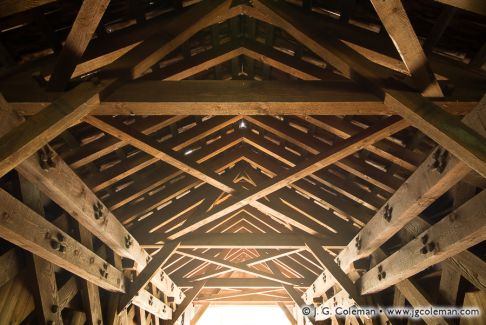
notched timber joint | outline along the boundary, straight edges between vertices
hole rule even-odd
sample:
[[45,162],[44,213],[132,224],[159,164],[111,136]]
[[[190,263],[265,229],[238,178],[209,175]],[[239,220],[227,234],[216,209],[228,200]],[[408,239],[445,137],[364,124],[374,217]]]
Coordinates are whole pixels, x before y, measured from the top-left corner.
[[433,157],[433,162],[431,166],[432,170],[437,170],[440,174],[444,171],[447,166],[448,160],[449,160],[449,156],[448,151],[442,148],[439,148],[434,152]]
[[38,151],[39,164],[41,168],[45,171],[49,171],[51,169],[56,167],[56,163],[54,159],[55,157],[55,153],[50,147],[46,145]]

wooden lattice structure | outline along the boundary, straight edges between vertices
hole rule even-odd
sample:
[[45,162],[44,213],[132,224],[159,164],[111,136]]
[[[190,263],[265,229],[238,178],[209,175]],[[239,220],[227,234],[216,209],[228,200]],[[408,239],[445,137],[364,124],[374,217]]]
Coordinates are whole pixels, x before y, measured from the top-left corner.
[[210,304],[279,304],[291,323],[354,324],[406,324],[406,320],[383,317],[370,319],[351,316],[341,319],[320,314],[304,318],[299,310],[303,305],[328,306],[475,306],[483,309],[483,319],[421,318],[427,324],[484,324],[486,309],[486,116],[486,2],[479,0],[351,0],[339,1],[317,0],[175,0],[171,1],[111,0],[55,1],[0,0],[0,275],[0,324],[195,324]]

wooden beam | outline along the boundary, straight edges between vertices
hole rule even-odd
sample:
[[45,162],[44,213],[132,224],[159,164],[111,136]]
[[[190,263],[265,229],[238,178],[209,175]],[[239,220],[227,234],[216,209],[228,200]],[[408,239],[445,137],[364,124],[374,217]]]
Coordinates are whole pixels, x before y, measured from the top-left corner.
[[263,263],[270,261],[274,259],[278,259],[289,255],[303,251],[306,248],[298,248],[300,249],[296,249],[284,251],[278,251],[272,254],[273,253],[266,254],[262,256],[256,257],[251,260],[248,260],[244,262],[249,266],[251,266]]
[[[32,156],[28,158],[16,168],[18,172],[35,185],[47,196],[54,201],[82,225],[100,239],[121,256],[134,259],[142,269],[145,265],[148,255],[132,237],[132,244],[126,247],[125,238],[131,239],[130,234],[109,210],[99,200],[70,167],[58,156],[54,155],[52,159],[55,163],[54,167],[49,170],[43,170],[36,156]],[[5,134],[24,120],[14,114],[6,103],[0,96],[0,135]]]
[[200,305],[199,306],[193,318],[191,319],[190,324],[191,325],[196,325],[197,323],[208,308],[210,305],[210,303],[208,302]]
[[[341,267],[345,272],[349,272],[353,262],[370,255],[433,202],[456,184],[461,179],[469,173],[470,169],[461,161],[455,157],[444,156],[440,158],[441,149],[438,149],[424,161],[408,179],[376,213],[372,218],[337,257]],[[486,114],[486,99],[483,99],[478,107],[466,116],[462,121],[481,134],[486,134],[486,130],[480,122]],[[319,278],[315,281],[316,291],[307,290],[308,299],[315,295],[327,291],[335,283],[328,273]],[[444,168],[440,170],[434,167],[442,163]],[[326,284],[322,280],[326,278]]]
[[299,281],[295,281],[298,279],[293,279],[273,276],[273,275],[268,273],[257,270],[258,269],[251,268],[245,265],[231,262],[205,254],[198,253],[194,251],[189,252],[183,251],[185,252],[180,251],[176,252],[181,255],[202,260],[202,261],[225,267],[230,268],[236,271],[240,271],[246,273],[262,278],[285,284],[292,285],[300,285]]
[[360,306],[366,306],[365,299],[361,296],[357,287],[351,280],[348,276],[334,260],[333,257],[313,241],[307,241],[306,244],[309,250],[312,254],[322,266],[325,269],[329,272],[336,281],[336,282],[347,294],[352,299]]
[[407,91],[399,91],[388,89],[385,98],[385,104],[407,120],[413,125],[426,134],[451,153],[460,159],[472,169],[484,177],[486,177],[486,144],[485,137],[476,132],[449,114],[445,112],[434,104],[426,100],[419,95],[415,93]]
[[184,228],[174,231],[169,235],[169,239],[173,239],[185,234],[226,215],[244,206],[262,198],[292,183],[340,160],[367,146],[387,137],[392,134],[401,130],[407,126],[405,122],[395,117],[391,117],[378,124],[367,129],[352,137],[348,138],[312,157],[285,173],[275,177],[269,180],[260,186],[245,193],[231,197],[222,204],[214,208],[211,213],[205,214],[184,224]]
[[[157,32],[148,38],[130,51],[124,56],[107,67],[104,72],[106,75],[115,74],[131,79],[135,79],[139,77],[150,68],[196,33],[204,28],[220,21],[230,10],[231,0],[212,0],[199,3],[198,5],[193,6],[183,14],[169,22],[163,32]],[[171,35],[169,40],[165,41],[162,40],[167,39],[167,34]]]
[[[99,324],[99,322],[103,320],[103,317],[100,299],[100,295],[98,287],[91,283],[90,282],[81,280],[81,295],[86,316],[86,317],[91,324]],[[93,237],[91,233],[85,228],[81,225],[78,224],[80,242],[86,247],[91,250],[93,250]]]
[[129,284],[125,294],[121,297],[119,306],[119,310],[125,309],[129,305],[133,299],[141,290],[145,288],[150,281],[169,259],[179,246],[179,242],[173,242],[165,245],[156,253],[148,264],[139,275],[135,278],[133,282]]
[[182,303],[180,304],[174,313],[173,312],[172,318],[168,323],[168,325],[172,325],[176,323],[181,315],[184,313],[187,308],[194,300],[204,287],[206,281],[202,281],[195,283],[193,288],[186,292],[186,296]]
[[272,21],[305,44],[313,51],[340,71],[343,75],[360,83],[365,84],[378,95],[384,97],[384,103],[396,113],[402,116],[419,129],[456,156],[461,158],[468,165],[484,177],[486,177],[486,147],[484,138],[466,126],[436,105],[414,91],[400,90],[401,85],[393,82],[386,84],[380,81],[391,77],[390,71],[373,63],[338,40],[330,33],[321,32],[317,33],[308,23],[308,18],[281,1],[277,3],[266,0],[257,0],[254,5],[261,11],[269,16]]
[[[282,284],[277,282],[266,279],[260,278],[212,278],[207,280],[205,288],[212,289],[253,289],[278,288],[282,288]],[[194,283],[191,278],[179,279],[174,279],[176,284],[180,287],[184,288],[193,287]],[[303,287],[304,287],[311,282],[304,279]]]
[[468,11],[476,13],[481,15],[486,16],[486,5],[485,3],[481,1],[469,0],[435,0],[433,1],[439,2],[443,4],[459,8]]
[[297,322],[290,310],[289,311],[288,306],[281,302],[278,302],[277,304],[284,313],[286,317],[291,325],[297,325]]
[[181,154],[174,151],[163,144],[158,142],[154,139],[139,132],[121,123],[99,119],[92,116],[87,116],[85,121],[105,132],[112,135],[129,144],[165,162],[174,166],[180,170],[189,174],[228,193],[233,192],[233,189],[223,182],[217,174],[209,170],[205,170],[185,157]]
[[2,221],[0,225],[0,236],[5,239],[91,282],[101,287],[111,291],[124,292],[125,287],[123,274],[94,253],[83,246],[63,231],[49,222],[4,191],[0,189],[0,198],[3,203],[0,208],[0,215]]
[[164,320],[169,320],[172,316],[172,309],[166,304],[145,290],[140,290],[136,296],[132,299],[132,304]]
[[58,0],[46,0],[26,1],[10,0],[0,1],[0,18],[5,17],[26,11],[41,6],[57,1]]
[[[301,236],[293,234],[283,234],[273,233],[269,234],[245,233],[233,233],[235,234],[223,233],[219,234],[213,233],[190,233],[192,234],[180,238],[181,242],[180,249],[205,248],[217,248],[222,249],[241,248],[256,249],[260,248],[265,249],[301,249],[305,247],[305,241]],[[324,247],[328,247],[324,239],[320,244]]]
[[19,256],[19,249],[15,248],[12,248],[0,256],[0,263],[3,267],[0,270],[0,287],[2,287],[11,280],[15,278],[21,268],[22,260]]
[[75,20],[67,37],[62,50],[49,80],[48,88],[55,90],[64,90],[66,87],[80,59],[83,55],[103,15],[109,4],[110,0],[84,0],[80,8]]
[[395,284],[449,257],[453,256],[486,239],[486,219],[482,216],[486,215],[486,191],[483,191],[428,229],[395,253],[363,275],[360,280],[362,294],[366,294],[376,292]]
[[[323,81],[309,80],[287,81],[257,81],[241,80],[223,81],[219,80],[155,81],[140,80],[124,83],[101,98],[101,102],[92,110],[91,115],[190,115],[349,115],[389,115],[395,112],[384,104],[382,99],[350,81]],[[28,93],[19,92],[18,85],[4,85],[1,90],[4,96],[18,113],[26,116],[36,114],[59,97],[59,93],[49,93],[35,89]],[[473,109],[483,94],[471,98],[441,98],[434,101],[435,104],[453,114],[465,114]],[[224,95],[218,93],[222,86],[225,90]]]
[[[396,287],[400,292],[413,307],[417,308],[421,308],[432,307],[433,305],[424,295],[419,288],[412,283],[408,278],[396,284]],[[428,316],[422,316],[422,318],[426,324],[432,325],[437,324],[441,324],[445,325],[450,323],[445,320],[445,319],[439,316],[432,317]]]
[[[32,255],[32,259],[30,265],[33,278],[31,282],[33,286],[33,291],[34,299],[36,304],[37,318],[39,322],[44,323],[51,321],[59,324],[63,323],[59,306],[59,301],[58,292],[54,270],[54,265],[48,261],[36,255]],[[23,202],[27,206],[40,215],[44,217],[43,197],[37,188],[26,180],[20,177],[20,184]]]
[[402,59],[411,75],[415,85],[422,93],[425,97],[442,97],[443,93],[429,65],[427,58],[415,33],[405,10],[402,4],[401,0],[390,0],[386,1],[372,0],[371,2],[375,9],[380,19],[394,43]]
[[[7,132],[1,137],[0,146],[0,177],[4,175],[40,149],[49,141],[74,124],[89,113],[95,107],[93,104],[97,101],[99,92],[108,86],[110,82],[103,82],[96,84],[90,82],[86,82],[81,84],[71,91],[60,98],[28,120]],[[2,108],[1,114],[4,115]]]

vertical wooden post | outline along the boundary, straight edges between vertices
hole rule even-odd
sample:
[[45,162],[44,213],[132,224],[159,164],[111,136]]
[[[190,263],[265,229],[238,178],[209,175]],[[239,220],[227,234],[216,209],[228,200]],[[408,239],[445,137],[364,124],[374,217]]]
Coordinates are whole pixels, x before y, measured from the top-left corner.
[[[100,325],[103,323],[102,312],[100,301],[99,288],[95,285],[87,281],[80,279],[81,283],[81,294],[87,318],[91,324],[96,325]],[[93,241],[92,234],[85,228],[79,224],[78,227],[79,231],[80,241],[83,245],[92,250],[93,250]]]
[[[32,255],[31,268],[34,272],[32,279],[34,283],[33,288],[38,320],[40,323],[45,324],[51,321],[55,324],[63,324],[61,313],[59,306],[58,292],[54,270],[54,266],[49,262],[35,255]],[[21,176],[19,176],[23,202],[32,209],[41,215],[44,215],[44,212],[41,193],[34,185]]]

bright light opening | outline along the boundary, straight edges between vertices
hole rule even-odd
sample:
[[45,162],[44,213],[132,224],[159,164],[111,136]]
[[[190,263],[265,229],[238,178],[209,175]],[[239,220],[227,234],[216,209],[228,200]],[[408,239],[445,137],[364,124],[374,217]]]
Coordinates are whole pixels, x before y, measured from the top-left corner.
[[290,323],[281,309],[277,306],[247,305],[216,305],[212,306],[209,306],[197,323],[197,325],[250,325],[261,324],[284,325],[289,325]]
[[242,129],[246,129],[247,126],[245,120],[241,120],[239,124],[239,128]]

